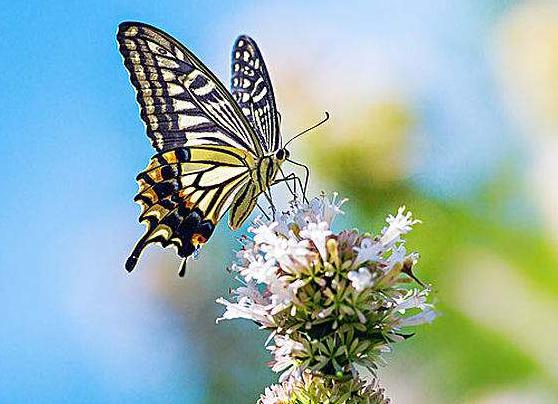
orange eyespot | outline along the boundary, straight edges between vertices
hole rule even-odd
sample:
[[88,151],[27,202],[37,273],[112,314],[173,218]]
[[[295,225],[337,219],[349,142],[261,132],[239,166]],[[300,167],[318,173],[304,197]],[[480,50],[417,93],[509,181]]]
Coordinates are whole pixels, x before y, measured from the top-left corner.
[[194,233],[192,236],[191,240],[193,245],[196,247],[197,247],[206,243],[207,242],[207,238],[202,235],[198,233]]

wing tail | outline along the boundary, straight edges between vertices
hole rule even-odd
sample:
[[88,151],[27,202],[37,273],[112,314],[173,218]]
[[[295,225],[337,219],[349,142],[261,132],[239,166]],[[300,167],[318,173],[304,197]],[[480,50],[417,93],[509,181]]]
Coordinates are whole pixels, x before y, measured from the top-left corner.
[[138,262],[140,256],[143,250],[148,244],[149,232],[146,232],[142,238],[137,242],[132,251],[125,264],[125,268],[128,272],[132,272],[135,268]]

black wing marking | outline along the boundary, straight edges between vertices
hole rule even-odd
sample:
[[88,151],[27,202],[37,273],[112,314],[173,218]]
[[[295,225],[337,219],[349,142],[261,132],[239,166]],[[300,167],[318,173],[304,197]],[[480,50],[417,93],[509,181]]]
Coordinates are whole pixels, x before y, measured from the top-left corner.
[[148,134],[154,147],[159,151],[169,150],[177,147],[208,144],[220,144],[248,150],[255,155],[262,155],[263,150],[258,137],[234,100],[217,78],[189,51],[175,39],[158,29],[143,23],[125,22],[119,25],[117,39],[124,63],[130,74],[130,79],[136,90],[142,118],[146,125]]
[[244,34],[237,39],[233,48],[231,71],[232,69],[231,90],[232,94],[244,113],[263,140],[266,151],[271,152],[281,148],[281,142],[278,115],[272,85],[266,66],[259,50],[254,40]]

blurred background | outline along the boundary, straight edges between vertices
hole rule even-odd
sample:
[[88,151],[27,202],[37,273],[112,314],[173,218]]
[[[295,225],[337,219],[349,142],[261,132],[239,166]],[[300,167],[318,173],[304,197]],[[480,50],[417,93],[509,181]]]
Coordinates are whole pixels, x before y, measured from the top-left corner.
[[223,310],[214,301],[236,283],[224,269],[233,256],[234,234],[222,223],[184,280],[177,277],[179,261],[172,251],[150,246],[135,272],[127,275],[122,264],[143,229],[137,222],[139,208],[131,201],[137,188],[134,179],[152,154],[115,41],[116,26],[123,20],[142,20],[168,31],[195,52],[225,83],[229,82],[230,49],[236,36],[244,32],[258,40],[271,74],[286,138],[320,119],[325,109],[332,114],[329,122],[297,142],[292,154],[312,167],[312,193],[335,190],[351,199],[341,225],[379,232],[386,215],[404,204],[424,221],[409,236],[408,247],[421,253],[417,275],[433,285],[440,317],[386,357],[388,365],[379,372],[393,403],[558,403],[558,253],[558,6],[552,2],[486,1],[294,2],[140,1],[121,2],[9,2],[0,7],[0,154],[3,166],[0,206],[0,403],[36,402],[251,403],[276,376],[264,365],[270,358],[263,346],[266,336],[249,322],[214,323]]

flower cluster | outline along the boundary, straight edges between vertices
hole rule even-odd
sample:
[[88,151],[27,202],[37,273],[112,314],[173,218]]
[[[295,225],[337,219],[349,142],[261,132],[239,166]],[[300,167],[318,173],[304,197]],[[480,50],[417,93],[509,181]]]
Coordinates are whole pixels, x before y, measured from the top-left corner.
[[259,404],[324,403],[378,404],[389,404],[390,400],[385,397],[384,393],[384,389],[380,388],[376,382],[368,384],[364,381],[357,378],[341,381],[329,378],[320,377],[308,371],[303,371],[300,378],[291,378],[278,384],[268,387],[260,398]]
[[430,291],[412,273],[419,255],[407,252],[403,238],[418,221],[402,206],[395,216],[388,216],[386,226],[375,236],[355,230],[345,230],[335,234],[331,228],[335,217],[342,213],[341,207],[345,200],[338,200],[334,193],[332,200],[323,194],[308,203],[294,203],[291,209],[269,224],[258,218],[249,230],[253,236],[240,239],[243,245],[232,268],[239,276],[243,285],[232,291],[232,301],[221,298],[216,301],[226,306],[226,311],[220,319],[246,318],[256,322],[260,327],[272,331],[268,340],[268,350],[274,355],[270,365],[274,371],[281,373],[280,384],[269,388],[261,399],[263,403],[292,402],[278,397],[275,402],[265,397],[300,394],[320,394],[321,390],[352,398],[350,402],[383,402],[383,393],[372,387],[364,385],[359,376],[359,369],[365,369],[374,375],[383,353],[389,351],[392,343],[400,341],[411,335],[405,328],[431,322],[436,314],[427,299]]

